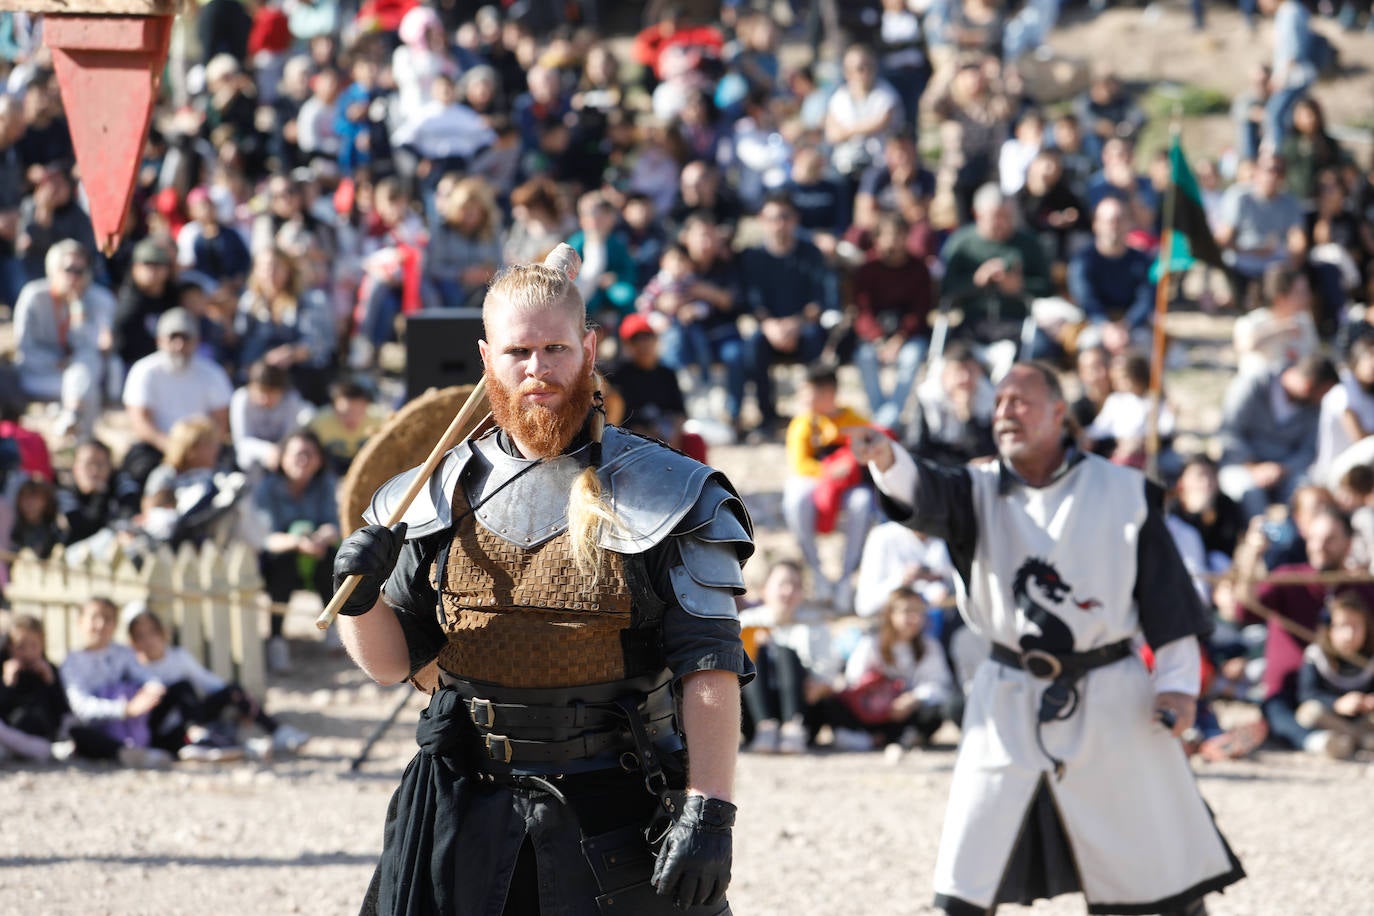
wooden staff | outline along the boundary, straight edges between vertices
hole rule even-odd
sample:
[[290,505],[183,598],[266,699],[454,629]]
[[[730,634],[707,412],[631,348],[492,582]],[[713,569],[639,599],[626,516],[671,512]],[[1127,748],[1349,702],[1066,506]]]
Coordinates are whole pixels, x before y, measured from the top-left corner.
[[[410,484],[385,524],[390,527],[400,522],[418,494],[426,487],[444,456],[458,441],[462,431],[478,411],[487,409],[485,377],[478,380],[469,396]],[[316,627],[326,631],[337,616],[340,609],[356,588],[362,577],[355,574],[347,577],[328,604],[316,619]]]

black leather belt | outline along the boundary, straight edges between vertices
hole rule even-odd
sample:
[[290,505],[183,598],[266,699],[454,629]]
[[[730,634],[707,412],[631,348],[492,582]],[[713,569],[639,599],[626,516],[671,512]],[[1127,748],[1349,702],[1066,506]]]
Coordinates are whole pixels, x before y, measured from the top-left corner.
[[1088,671],[1111,664],[1133,654],[1131,639],[1123,640],[1083,652],[1058,654],[1036,649],[1021,651],[996,643],[992,644],[990,656],[993,660],[1006,666],[1026,671],[1034,677],[1051,681],[1065,678],[1076,680]]

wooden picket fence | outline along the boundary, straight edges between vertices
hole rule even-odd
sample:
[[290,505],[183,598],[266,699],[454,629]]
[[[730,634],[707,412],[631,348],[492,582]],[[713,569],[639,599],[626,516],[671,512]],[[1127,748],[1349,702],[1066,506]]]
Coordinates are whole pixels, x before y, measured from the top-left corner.
[[[175,554],[165,547],[145,559],[140,569],[127,557],[117,553],[111,561],[88,557],[69,564],[60,545],[47,560],[40,560],[30,551],[22,551],[13,562],[6,594],[15,612],[35,615],[44,622],[49,659],[56,663],[82,644],[77,624],[80,607],[92,597],[107,597],[120,607],[139,600],[162,619],[176,643],[184,647],[220,677],[237,682],[261,698],[266,686],[263,638],[260,629],[263,616],[258,603],[263,589],[255,551],[240,542],[222,548],[209,542],[199,550],[186,543]],[[127,632],[122,619],[115,638],[127,643]]]

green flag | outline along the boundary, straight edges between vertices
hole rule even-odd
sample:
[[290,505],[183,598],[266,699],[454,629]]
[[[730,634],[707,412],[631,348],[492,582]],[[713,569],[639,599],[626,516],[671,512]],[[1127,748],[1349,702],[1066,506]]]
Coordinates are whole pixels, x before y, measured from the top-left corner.
[[[1211,232],[1196,181],[1182,150],[1179,138],[1175,133],[1170,145],[1171,187],[1169,193],[1173,194],[1171,251],[1167,253],[1168,263],[1167,268],[1170,273],[1184,271],[1198,260],[1219,268],[1225,267],[1221,252]],[[1165,254],[1162,250],[1151,271],[1151,279],[1157,281]]]

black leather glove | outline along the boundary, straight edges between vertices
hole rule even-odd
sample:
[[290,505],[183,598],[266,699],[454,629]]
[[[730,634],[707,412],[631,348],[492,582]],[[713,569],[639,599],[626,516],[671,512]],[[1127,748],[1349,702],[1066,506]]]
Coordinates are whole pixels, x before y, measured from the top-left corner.
[[365,613],[375,606],[383,586],[396,564],[405,541],[406,523],[402,522],[390,528],[379,525],[368,525],[356,530],[345,538],[336,552],[333,569],[333,580],[336,593],[348,575],[360,575],[361,579],[347,601],[340,607],[339,614],[357,616]]
[[680,908],[716,904],[723,900],[730,881],[732,860],[732,827],[735,820],[736,806],[723,800],[693,795],[685,798],[680,815],[668,832],[659,850],[652,881],[659,895],[673,898]]

